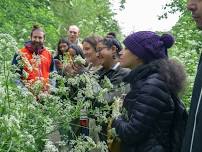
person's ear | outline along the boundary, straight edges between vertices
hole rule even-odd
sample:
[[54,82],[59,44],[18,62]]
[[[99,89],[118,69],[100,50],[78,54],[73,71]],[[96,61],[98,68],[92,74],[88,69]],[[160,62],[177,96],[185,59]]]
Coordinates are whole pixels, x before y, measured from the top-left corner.
[[116,59],[117,53],[117,49],[115,45],[114,45],[111,47],[113,59]]
[[111,48],[113,53],[117,53],[117,48],[114,44]]

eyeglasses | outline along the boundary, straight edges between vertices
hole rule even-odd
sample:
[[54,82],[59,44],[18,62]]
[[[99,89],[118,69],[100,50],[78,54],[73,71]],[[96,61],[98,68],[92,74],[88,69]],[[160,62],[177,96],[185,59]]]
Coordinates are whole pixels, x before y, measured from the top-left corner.
[[101,48],[96,48],[96,52],[100,52],[104,49],[109,47],[99,47]]

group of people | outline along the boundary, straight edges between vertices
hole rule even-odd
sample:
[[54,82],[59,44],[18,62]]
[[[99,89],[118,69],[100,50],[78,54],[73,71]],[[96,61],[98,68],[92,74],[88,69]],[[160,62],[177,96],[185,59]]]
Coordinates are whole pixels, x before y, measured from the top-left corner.
[[[122,83],[130,84],[130,90],[124,98],[122,107],[125,113],[120,113],[120,116],[111,121],[115,136],[119,138],[121,142],[121,146],[120,151],[127,152],[171,152],[171,139],[170,135],[172,128],[172,123],[176,108],[175,100],[183,89],[186,79],[186,75],[183,66],[175,60],[168,57],[168,50],[174,43],[174,39],[172,35],[168,34],[159,35],[151,31],[143,31],[135,32],[129,35],[124,39],[123,43],[125,47],[123,49],[121,44],[113,33],[109,33],[103,38],[96,36],[91,36],[84,38],[82,42],[79,41],[79,28],[73,24],[68,30],[68,37],[60,39],[54,56],[44,47],[45,33],[41,27],[34,27],[31,33],[31,41],[26,42],[24,47],[14,57],[13,64],[19,64],[19,55],[24,64],[18,72],[20,73],[22,82],[31,83],[39,78],[44,84],[48,83],[50,72],[56,69],[59,74],[65,76],[72,76],[85,72],[97,73],[102,80],[106,76],[110,79],[111,83],[115,85]],[[182,145],[182,152],[200,152],[202,139],[201,134],[202,121],[201,117],[201,103],[202,85],[201,76],[202,65],[200,59],[192,96],[189,116],[184,141]],[[202,0],[189,0],[187,5],[200,30],[202,28]],[[78,55],[85,62],[74,62]],[[66,64],[64,60],[68,61]]]

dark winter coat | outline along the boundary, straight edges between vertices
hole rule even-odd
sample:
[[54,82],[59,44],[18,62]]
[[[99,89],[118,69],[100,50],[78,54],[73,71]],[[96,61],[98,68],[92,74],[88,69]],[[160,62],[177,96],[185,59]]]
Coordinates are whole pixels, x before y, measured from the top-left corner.
[[183,145],[182,152],[198,152],[202,151],[202,97],[201,99],[202,93],[202,55],[199,62],[199,63],[197,72],[194,85],[192,94],[191,103],[188,121],[187,124],[186,132]]
[[[176,82],[178,74],[174,73],[174,65],[170,64],[167,60],[160,60],[146,65],[142,65],[131,71],[129,75],[124,79],[131,84],[131,90],[126,96],[124,100],[123,105],[124,109],[121,117],[113,121],[112,127],[114,127],[118,135],[122,142],[121,149],[122,152],[165,152],[169,151],[170,145],[169,138],[170,128],[174,112],[174,105],[173,101],[171,97],[171,91],[177,94],[178,88],[178,82]],[[171,73],[173,74],[171,77]]]

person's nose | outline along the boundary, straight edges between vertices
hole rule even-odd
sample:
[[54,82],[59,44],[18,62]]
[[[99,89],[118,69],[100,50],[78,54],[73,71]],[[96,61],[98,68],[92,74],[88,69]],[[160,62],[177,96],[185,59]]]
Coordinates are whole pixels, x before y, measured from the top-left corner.
[[192,12],[194,12],[197,8],[196,2],[195,4],[193,0],[188,0],[187,7],[188,10]]
[[75,34],[74,32],[70,32],[70,33],[73,37]]
[[100,52],[96,52],[96,57],[99,57],[100,56]]
[[120,57],[123,53],[124,49],[122,49],[119,53]]
[[63,48],[61,48],[61,51],[65,51],[65,49]]
[[40,40],[37,36],[35,39],[36,42],[40,42]]

